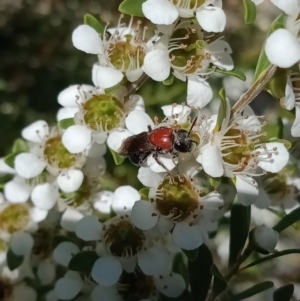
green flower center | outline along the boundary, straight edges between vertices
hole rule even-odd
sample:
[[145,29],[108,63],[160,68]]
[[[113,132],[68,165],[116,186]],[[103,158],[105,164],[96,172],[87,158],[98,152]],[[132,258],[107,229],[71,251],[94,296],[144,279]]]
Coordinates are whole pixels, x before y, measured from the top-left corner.
[[136,269],[133,273],[128,273],[124,271],[120,277],[118,284],[118,292],[124,301],[137,301],[145,299],[151,299],[149,298],[155,290],[155,286],[154,284],[153,277],[145,275],[140,269]]
[[136,45],[133,42],[132,44],[133,36],[129,34],[125,36],[126,40],[127,41],[123,41],[109,44],[108,49],[108,53],[110,62],[118,69],[124,71],[128,70],[137,69],[138,67],[142,67],[144,61],[145,53],[144,48],[140,45]]
[[240,165],[240,169],[236,170],[237,171],[242,171],[248,164],[251,157],[252,152],[255,150],[255,145],[253,142],[249,143],[247,137],[247,135],[243,132],[237,129],[229,129],[226,134],[225,137],[230,137],[233,146],[222,150],[223,158],[224,161],[230,164],[239,165]]
[[25,229],[29,221],[29,209],[27,205],[25,204],[11,204],[3,210],[0,214],[0,229],[1,229],[7,232],[12,233],[23,230]]
[[178,222],[184,220],[191,215],[194,210],[199,206],[199,193],[196,187],[192,184],[190,180],[184,177],[182,178],[178,177],[164,180],[158,187],[156,195],[156,205],[158,210],[162,215],[167,216],[171,215],[173,220]]
[[73,167],[76,162],[76,156],[73,154],[69,153],[62,143],[62,138],[61,136],[57,136],[47,140],[45,144],[44,155],[44,156],[48,163],[52,166],[56,166],[61,169]]
[[123,257],[136,255],[138,251],[142,249],[145,238],[143,232],[132,224],[129,220],[120,220],[115,223],[110,224],[105,232],[104,238],[107,246],[109,246],[110,251],[114,256]]
[[174,34],[171,39],[172,41],[172,38],[177,39],[181,37],[182,39],[178,45],[170,52],[170,56],[172,60],[172,65],[181,68],[185,67],[186,68],[182,71],[186,74],[190,74],[194,73],[198,69],[202,69],[203,67],[202,62],[207,60],[206,54],[204,50],[206,46],[206,42],[198,39],[197,32],[195,31],[190,32],[188,36],[185,29],[178,29]]
[[124,115],[124,108],[122,103],[114,97],[109,95],[102,94],[100,95],[96,95],[83,104],[84,120],[87,125],[92,129],[96,131],[100,130],[103,131],[110,131],[120,125],[121,122]]
[[77,207],[81,206],[83,204],[90,198],[92,191],[92,185],[91,185],[88,177],[84,176],[83,182],[77,191],[69,193],[67,193],[60,191],[60,196],[65,202],[68,206]]

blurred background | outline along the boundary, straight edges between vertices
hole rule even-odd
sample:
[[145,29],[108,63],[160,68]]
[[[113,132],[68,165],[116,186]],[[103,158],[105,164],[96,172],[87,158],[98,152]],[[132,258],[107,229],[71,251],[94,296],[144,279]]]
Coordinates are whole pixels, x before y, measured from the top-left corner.
[[[89,55],[77,50],[72,46],[71,37],[73,29],[83,22],[84,13],[89,13],[104,21],[110,21],[114,26],[119,19],[118,7],[120,0],[6,0],[0,0],[0,158],[8,153],[13,141],[19,136],[23,127],[36,120],[41,119],[47,120],[49,124],[54,124],[56,113],[59,107],[57,103],[57,96],[60,91],[72,84],[91,83],[91,67],[96,59],[94,55]],[[224,0],[223,4],[227,15],[227,26],[224,34],[226,39],[232,47],[235,65],[247,74],[247,79],[246,83],[236,79],[225,79],[224,83],[222,76],[212,75],[210,82],[214,89],[216,97],[223,82],[229,97],[236,100],[241,93],[246,90],[250,83],[265,35],[269,25],[279,12],[268,0],[258,7],[258,14],[255,25],[244,25],[242,1],[234,0]],[[186,93],[186,84],[178,81],[170,87],[149,81],[142,87],[140,92],[144,98],[147,105],[147,112],[152,116],[162,116],[160,106],[173,103],[185,101]],[[276,264],[268,263],[263,266],[267,276],[284,282],[300,282],[299,263],[298,256],[289,256],[276,260]],[[107,153],[107,163],[110,168],[103,182],[103,188],[113,189],[119,185],[130,184],[137,188],[141,187],[136,178],[137,169],[128,163],[115,167],[110,155]],[[224,230],[219,232],[216,238],[215,252],[219,255],[217,264],[226,266],[228,251],[228,227],[225,220]],[[277,107],[279,103],[265,92],[252,105],[258,114],[263,114],[264,110]],[[239,279],[243,286],[239,285],[238,290],[251,286],[251,282],[256,283],[260,276],[261,270],[252,268]],[[297,228],[291,230],[284,239],[285,244],[283,248],[299,247],[292,237],[299,236]],[[210,108],[213,112],[217,110],[218,102],[217,99]],[[266,296],[259,296],[257,300],[271,300]],[[261,216],[260,222],[268,219],[267,214]]]

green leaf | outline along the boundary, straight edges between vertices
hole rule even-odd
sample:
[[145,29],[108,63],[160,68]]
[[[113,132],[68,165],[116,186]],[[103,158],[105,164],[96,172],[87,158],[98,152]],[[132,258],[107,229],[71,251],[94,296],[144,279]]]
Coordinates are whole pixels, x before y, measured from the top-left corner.
[[165,81],[164,79],[163,84],[169,86],[167,85],[172,85],[174,80],[174,77],[172,73],[171,72],[169,76]]
[[[274,287],[274,283],[270,281],[266,281],[255,285],[248,289],[235,295],[231,296],[231,300],[234,301],[242,300],[250,297],[260,293],[270,288]],[[281,301],[283,301],[282,299]]]
[[147,0],[124,0],[119,6],[119,8],[118,8],[121,13],[127,14],[132,16],[143,17],[144,17],[144,15],[142,9],[142,4]]
[[65,130],[66,129],[71,126],[75,124],[74,119],[75,118],[65,118],[67,119],[60,120],[58,124],[60,128]]
[[211,177],[209,178],[210,184],[212,187],[218,187],[221,183],[221,179],[220,177],[216,178]]
[[293,254],[300,254],[300,249],[289,249],[282,251],[278,252],[265,256],[264,257],[257,260],[241,268],[241,270],[243,270],[254,266],[269,260],[286,255]]
[[271,93],[274,97],[280,100],[281,98],[285,97],[285,91],[287,79],[287,70],[285,69],[277,68],[277,69],[273,77],[266,87],[266,90]]
[[223,121],[226,117],[227,111],[227,105],[225,91],[223,87],[219,92],[219,95],[221,99],[221,103],[220,104],[218,114],[217,121],[216,125],[214,129],[214,132],[218,132],[221,128]]
[[278,117],[277,120],[278,129],[277,138],[279,139],[283,139],[284,133],[284,126],[282,118]]
[[12,153],[8,155],[4,158],[4,162],[9,166],[12,168],[14,168],[14,163],[16,156],[17,156],[21,153],[23,152],[15,152],[17,153]]
[[12,153],[16,153],[27,152],[29,151],[29,148],[26,141],[20,138],[19,138],[15,140],[12,148]]
[[109,149],[112,155],[114,161],[116,165],[119,165],[123,163],[125,159],[125,158],[120,156],[120,155],[110,148]]
[[214,70],[216,71],[215,72],[222,74],[233,76],[240,79],[240,80],[244,81],[246,80],[246,76],[245,75],[241,70],[237,69],[229,70],[231,71],[223,70],[218,68]]
[[233,206],[231,211],[230,222],[230,247],[229,262],[229,266],[232,266],[236,261],[240,255],[243,249],[248,236],[249,229],[250,223],[250,214],[251,206],[244,206],[239,204]]
[[300,208],[297,208],[288,214],[283,217],[283,218],[272,228],[278,232],[280,232],[284,230],[293,224],[300,220]]
[[195,261],[198,255],[199,249],[190,250],[186,250],[182,249],[183,253],[185,254],[189,261],[193,262],[194,261]]
[[20,256],[15,254],[10,248],[7,253],[6,259],[7,261],[8,268],[12,271],[19,267],[23,262],[24,258],[24,256]]
[[288,284],[286,285],[281,287],[277,289],[273,292],[273,301],[290,301],[293,296],[294,290],[294,285],[292,284]]
[[84,272],[90,272],[95,262],[99,257],[95,251],[82,251],[73,256],[69,263],[68,268],[73,271]]
[[211,270],[210,272],[213,262],[212,255],[208,247],[203,243],[198,249],[198,255],[195,261],[189,262],[188,267],[191,291],[194,299],[200,301],[205,301],[210,287],[212,277]]
[[213,264],[211,268],[211,274],[214,276],[213,281],[213,286],[212,291],[213,291],[215,296],[219,295],[219,294],[227,288],[227,282],[223,276],[218,269],[216,265]]
[[141,189],[140,188],[139,193],[143,199],[148,200],[149,196],[149,193],[150,189],[146,187],[145,187]]
[[105,28],[95,17],[89,14],[85,14],[84,19],[84,23],[88,25],[97,31],[99,34],[103,35]]
[[244,21],[246,24],[250,24],[254,22],[256,18],[256,5],[250,0],[243,0],[244,10]]
[[[264,50],[265,45],[264,45],[261,51],[257,64],[254,76],[253,83],[257,81],[265,72],[271,65],[271,64],[268,60]],[[272,34],[276,29],[283,28],[285,27],[286,18],[286,14],[281,14],[273,21],[267,33],[267,37],[266,38]]]
[[189,281],[189,275],[185,256],[181,253],[177,253],[173,261],[172,267],[172,271],[181,275],[184,279],[186,283],[187,288],[188,287]]

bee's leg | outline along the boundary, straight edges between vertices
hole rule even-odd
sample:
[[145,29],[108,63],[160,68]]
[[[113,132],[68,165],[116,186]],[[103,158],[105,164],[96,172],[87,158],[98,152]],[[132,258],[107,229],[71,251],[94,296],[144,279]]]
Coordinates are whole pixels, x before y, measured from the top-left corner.
[[146,126],[148,127],[148,131],[152,131],[152,129],[150,125]]
[[162,166],[168,173],[169,171],[163,163],[159,158],[158,155],[160,154],[157,152],[156,151],[153,155],[153,157],[157,163],[161,166]]
[[129,156],[130,161],[135,165],[138,166],[142,166],[144,164],[151,152],[134,152],[136,153],[131,153]]

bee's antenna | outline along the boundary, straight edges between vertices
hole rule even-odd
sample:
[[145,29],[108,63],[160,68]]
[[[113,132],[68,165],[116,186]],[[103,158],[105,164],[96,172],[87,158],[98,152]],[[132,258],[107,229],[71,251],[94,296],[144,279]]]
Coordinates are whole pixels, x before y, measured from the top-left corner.
[[197,117],[196,117],[193,122],[188,133],[189,136],[191,132],[193,127],[194,127],[195,124],[197,120]]

